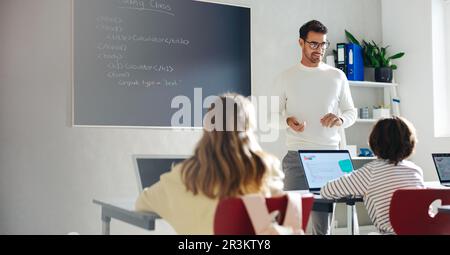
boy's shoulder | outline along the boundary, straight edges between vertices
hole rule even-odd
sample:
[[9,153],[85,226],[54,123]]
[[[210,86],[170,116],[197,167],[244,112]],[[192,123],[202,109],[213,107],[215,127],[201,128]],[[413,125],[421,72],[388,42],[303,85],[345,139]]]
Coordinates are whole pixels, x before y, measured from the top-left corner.
[[383,169],[390,165],[393,168],[400,167],[404,168],[408,168],[416,170],[420,172],[422,172],[422,171],[421,167],[417,165],[413,162],[408,160],[405,160],[401,161],[396,167],[395,165],[390,163],[386,160],[382,159],[377,159],[365,164],[366,169],[367,168],[374,169]]
[[388,165],[389,164],[386,160],[382,159],[376,159],[374,160],[373,160],[365,164],[364,166],[370,168],[378,168],[382,166]]
[[421,167],[417,165],[413,162],[408,160],[404,160],[400,163],[406,167],[413,169],[415,169],[419,171],[422,171]]

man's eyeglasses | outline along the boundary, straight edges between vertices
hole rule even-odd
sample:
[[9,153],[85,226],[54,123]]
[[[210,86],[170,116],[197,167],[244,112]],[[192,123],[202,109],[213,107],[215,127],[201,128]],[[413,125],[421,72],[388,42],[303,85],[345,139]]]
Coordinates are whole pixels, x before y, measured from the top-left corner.
[[311,41],[312,42],[305,40],[303,40],[307,43],[308,43],[311,49],[315,50],[319,48],[319,46],[323,49],[325,50],[329,48],[330,44],[330,42],[328,41],[320,43],[319,42]]

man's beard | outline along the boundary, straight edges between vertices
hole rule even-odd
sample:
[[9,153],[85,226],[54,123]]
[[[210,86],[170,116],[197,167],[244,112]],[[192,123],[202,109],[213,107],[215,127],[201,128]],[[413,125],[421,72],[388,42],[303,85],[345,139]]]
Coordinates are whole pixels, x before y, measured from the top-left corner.
[[308,57],[309,59],[312,63],[317,63],[321,62],[322,58],[322,54],[312,54]]

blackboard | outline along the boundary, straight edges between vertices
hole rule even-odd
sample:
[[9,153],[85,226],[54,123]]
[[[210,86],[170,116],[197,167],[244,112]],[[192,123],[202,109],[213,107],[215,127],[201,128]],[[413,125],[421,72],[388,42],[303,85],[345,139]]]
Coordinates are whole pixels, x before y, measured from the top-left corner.
[[[235,92],[247,96],[251,95],[250,8],[186,0],[73,0],[73,125],[78,126],[123,126],[168,127],[173,126],[172,116],[182,108],[190,107],[190,120],[185,115],[176,123],[183,126],[202,126],[201,118],[195,117],[195,110],[202,107],[202,100],[211,95],[216,95],[227,92]],[[178,96],[189,98],[192,105],[183,104],[173,104],[173,99]]]

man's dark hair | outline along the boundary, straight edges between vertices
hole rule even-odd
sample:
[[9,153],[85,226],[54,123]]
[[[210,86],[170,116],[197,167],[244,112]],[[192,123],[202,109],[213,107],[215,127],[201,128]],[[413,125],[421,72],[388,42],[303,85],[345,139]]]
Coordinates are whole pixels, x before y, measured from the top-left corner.
[[409,157],[413,152],[417,141],[416,139],[415,130],[411,123],[404,119],[396,117],[379,120],[374,127],[370,135],[369,142],[371,148],[375,155],[382,159],[388,160],[392,164],[396,165],[404,159]]
[[300,38],[306,40],[308,33],[311,31],[319,33],[326,34],[328,33],[328,30],[326,26],[324,25],[319,21],[315,20],[311,20],[303,25],[300,29],[299,31],[300,35]]

